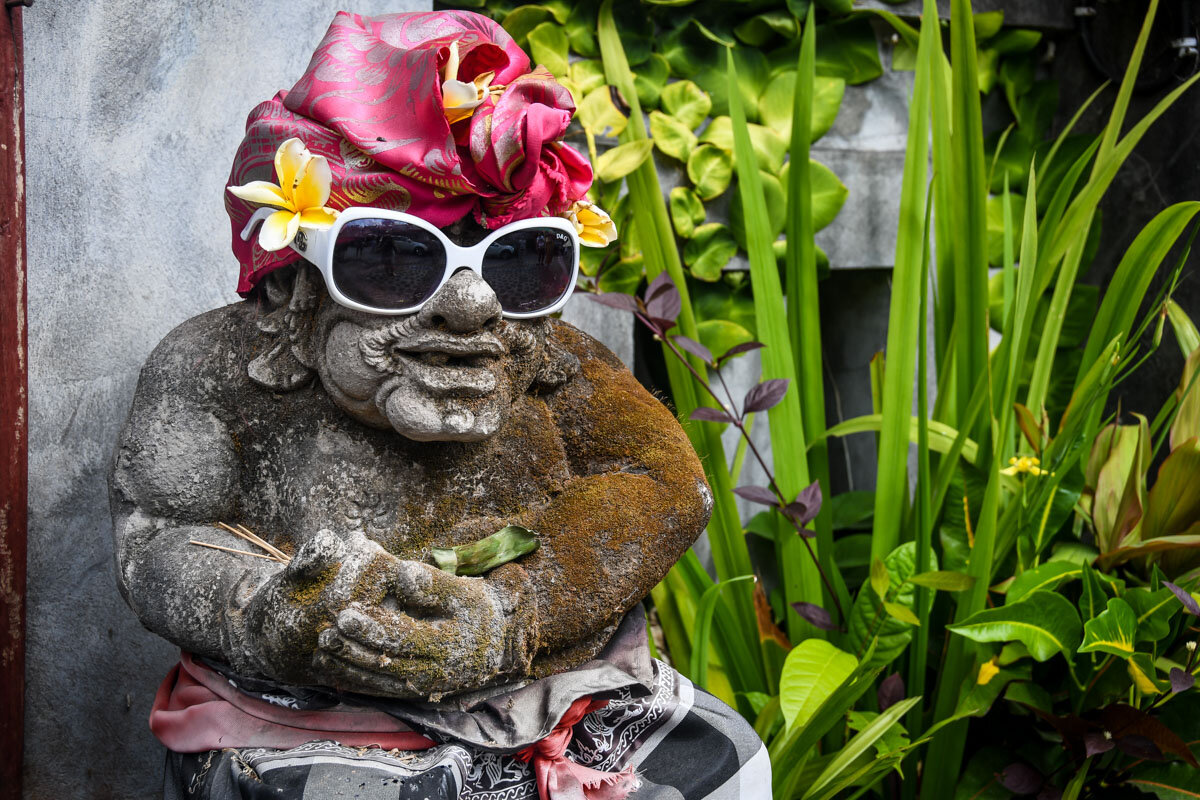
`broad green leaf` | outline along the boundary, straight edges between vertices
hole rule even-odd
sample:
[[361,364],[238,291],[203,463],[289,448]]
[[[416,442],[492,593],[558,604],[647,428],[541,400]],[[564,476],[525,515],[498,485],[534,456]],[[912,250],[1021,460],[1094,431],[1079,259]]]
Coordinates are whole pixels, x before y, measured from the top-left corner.
[[821,705],[854,671],[859,662],[854,656],[839,649],[825,640],[813,638],[803,641],[789,652],[779,679],[780,705],[789,730],[805,725]]
[[597,160],[596,167],[597,178],[606,183],[618,181],[636,169],[649,158],[654,142],[650,139],[642,139],[621,144],[601,154]]
[[986,669],[991,666],[990,659],[984,658],[984,662],[971,671],[961,687],[959,698],[954,712],[956,716],[983,716],[990,710],[995,701],[1013,681],[1030,680],[1031,670],[1029,665],[1021,665],[1014,668],[996,668],[993,674],[983,673],[988,679],[980,684],[981,668]]
[[1022,599],[1030,592],[1041,590],[1053,590],[1063,583],[1080,577],[1083,569],[1081,565],[1060,561],[1049,561],[1033,569],[1025,571],[1016,577],[1009,587],[1005,599],[1005,605],[1009,605]]
[[665,58],[657,53],[653,53],[637,68],[634,81],[636,90],[641,104],[646,108],[653,108],[659,105],[662,91],[666,83],[669,72],[669,67]]
[[1136,616],[1136,641],[1158,641],[1167,636],[1170,631],[1170,621],[1180,609],[1179,602],[1168,588],[1163,588],[1156,591],[1143,587],[1128,589],[1121,597],[1130,607]]
[[719,68],[721,61],[721,47],[706,36],[694,15],[685,14],[680,16],[680,23],[661,37],[656,48],[668,61],[673,75],[682,78],[695,78],[702,70],[711,70]]
[[603,292],[618,292],[628,294],[635,293],[644,276],[644,265],[643,256],[639,254],[631,257],[622,259],[605,270],[601,275],[599,281],[599,289]]
[[1174,449],[1159,468],[1157,479],[1147,497],[1145,514],[1143,518],[1141,533],[1143,541],[1186,532],[1200,519],[1200,445],[1197,440],[1189,440]]
[[1166,303],[1169,319],[1171,323],[1182,353],[1186,358],[1195,352],[1200,346],[1200,332],[1187,314],[1174,300],[1168,299]]
[[547,20],[539,24],[528,33],[529,48],[534,63],[544,66],[556,77],[561,79],[568,74],[568,37],[563,27]]
[[[767,202],[768,226],[770,236],[774,239],[782,233],[786,220],[786,198],[782,184],[773,174],[760,171],[759,175],[764,195]],[[739,192],[730,198],[729,215],[729,224],[735,239],[744,250],[747,246],[746,221]]]
[[1159,680],[1153,657],[1150,653],[1136,652],[1128,657],[1126,663],[1126,670],[1135,687],[1144,694],[1151,695],[1160,693],[1168,688],[1169,684],[1163,681]]
[[543,5],[524,5],[518,7],[505,16],[501,24],[518,45],[524,48],[528,47],[528,36],[533,29],[542,23],[554,19],[551,11]]
[[1087,485],[1093,487],[1091,502],[1091,516],[1098,547],[1104,552],[1112,551],[1127,540],[1143,518],[1143,509],[1146,503],[1144,474],[1149,466],[1152,445],[1147,419],[1136,414],[1137,425],[1121,425],[1111,424],[1102,429],[1095,438],[1085,471]]
[[771,39],[776,34],[792,40],[797,34],[798,30],[796,18],[786,10],[777,9],[755,15],[734,28],[734,35],[743,42],[754,47],[760,47]]
[[690,80],[682,80],[670,84],[663,89],[660,98],[662,108],[691,130],[695,130],[708,116],[712,108],[711,98]]
[[588,93],[577,108],[576,116],[584,130],[598,136],[617,136],[624,130],[629,119],[613,104],[608,86],[602,84]]
[[[602,61],[593,59],[588,60],[579,60],[569,64],[569,78],[574,85],[573,89],[578,92],[577,98],[577,107],[582,98],[586,98],[592,91],[605,85],[605,80]],[[576,117],[579,113],[577,108]]]
[[736,63],[737,81],[741,91],[741,96],[748,119],[753,121],[758,119],[759,100],[765,89],[769,75],[769,68],[765,54],[755,48],[737,47],[730,50]]
[[706,213],[703,204],[697,195],[685,186],[677,186],[671,190],[669,198],[669,209],[673,225],[677,234],[682,238],[688,239],[694,235],[695,227],[705,221]]
[[930,571],[911,576],[909,581],[920,586],[940,591],[955,592],[966,591],[973,586],[975,579],[963,573],[954,571]]
[[[777,133],[769,128],[751,123],[748,127],[752,146],[760,169],[775,174],[780,173],[787,150],[787,142]],[[700,141],[714,145],[732,154],[733,150],[733,136],[730,117],[726,116],[714,117],[700,137]]]
[[[1090,564],[1090,558],[1080,566],[1082,570],[1083,587],[1080,600],[1080,612],[1084,621],[1092,619],[1105,611],[1110,594],[1106,591],[1104,583]],[[1053,563],[1066,563],[1064,562],[1049,562]]]
[[1042,33],[1034,30],[1011,28],[999,33],[993,40],[988,43],[989,48],[993,49],[1002,55],[1022,53],[1032,50],[1041,41]]
[[[829,168],[818,162],[810,160],[812,214],[814,230],[819,231],[829,225],[840,211],[848,196],[849,190]],[[790,171],[790,162],[784,165],[779,175],[781,183],[787,184]]]
[[655,144],[663,153],[682,162],[686,163],[692,151],[696,147],[697,138],[688,127],[673,117],[658,111],[651,111],[649,115],[649,128]]
[[742,326],[728,320],[707,320],[696,324],[699,335],[699,341],[715,355],[720,356],[736,345],[745,343],[753,340],[752,334]]
[[1105,652],[1123,658],[1128,658],[1134,653],[1137,624],[1136,616],[1128,604],[1121,599],[1115,598],[1108,601],[1106,610],[1096,617],[1084,623],[1084,633],[1083,644],[1078,648],[1078,652]]
[[[878,576],[871,586],[865,585],[860,590],[851,609],[846,643],[852,651],[864,658],[863,662],[867,667],[890,663],[904,651],[913,635],[914,627],[908,623],[884,612],[879,597],[873,587],[883,588]],[[888,580],[887,601],[913,609],[915,601],[915,586],[908,580],[915,572],[915,542],[910,542],[899,546],[883,560]],[[864,656],[871,641],[877,634],[878,640],[871,657]],[[879,568],[872,568],[878,574]]]
[[[785,141],[790,140],[794,105],[796,70],[788,70],[775,75],[767,84],[759,101],[759,115],[763,125],[777,132]],[[843,79],[818,75],[814,80],[814,91],[810,129],[812,141],[816,141],[832,127],[840,107],[846,84]]]
[[848,84],[857,85],[874,79],[883,74],[875,31],[866,17],[854,17],[849,19],[820,26],[817,33],[816,70],[818,75],[844,78]]
[[996,11],[976,13],[973,16],[973,20],[976,39],[981,41],[990,38],[999,32],[1003,24],[1004,16],[1004,11]]
[[684,262],[688,265],[693,276],[701,280],[712,282],[720,279],[723,268],[737,252],[738,246],[727,226],[721,223],[708,223],[696,227],[692,238],[684,246]]
[[1028,595],[1022,601],[1001,607],[979,611],[961,623],[948,626],[949,630],[978,642],[997,642],[1020,641],[1028,648],[1032,657],[1039,661],[1045,661],[1057,653],[1063,653],[1069,660],[1082,640],[1082,628],[1078,613],[1072,604],[1063,596],[1048,591],[1038,591]]
[[[1195,379],[1196,374],[1200,369],[1200,345],[1190,350],[1185,359],[1185,363],[1175,395],[1177,401],[1182,398],[1170,429],[1169,438],[1169,445],[1173,449],[1182,445],[1190,439],[1200,436],[1200,379]],[[1177,337],[1180,326],[1176,325]],[[1182,344],[1183,339],[1179,337]]]
[[693,150],[687,162],[687,173],[695,188],[697,194],[703,200],[710,200],[720,195],[728,188],[732,175],[732,157],[730,153],[710,144],[702,144]]
[[1188,764],[1180,761],[1161,763],[1143,761],[1135,767],[1125,783],[1143,792],[1147,797],[1152,795],[1160,800],[1195,800],[1200,797],[1200,792],[1197,788],[1197,773],[1195,768]]

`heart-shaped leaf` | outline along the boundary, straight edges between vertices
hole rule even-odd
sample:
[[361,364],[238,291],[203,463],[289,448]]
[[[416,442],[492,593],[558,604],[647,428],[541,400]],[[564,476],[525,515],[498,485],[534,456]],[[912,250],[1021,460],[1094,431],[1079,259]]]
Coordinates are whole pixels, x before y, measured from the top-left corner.
[[[669,277],[664,271],[647,290],[645,302],[647,313],[650,317],[674,321],[682,311],[682,303],[681,294]],[[666,281],[658,282],[664,276],[668,277]]]
[[670,84],[663,89],[660,98],[661,105],[669,114],[690,130],[695,130],[708,116],[712,108],[711,98],[690,80],[682,80]]
[[703,203],[696,194],[685,186],[677,186],[672,189],[669,196],[669,206],[671,219],[676,232],[681,238],[688,239],[693,236],[696,227],[704,222],[706,215]]
[[683,124],[673,117],[658,111],[651,111],[649,117],[649,124],[650,132],[656,146],[665,154],[682,162],[686,162],[697,143],[697,138],[694,133]]
[[702,344],[684,335],[676,335],[671,339],[674,343],[687,352],[698,357],[707,364],[712,364],[714,359],[709,349]]
[[696,227],[693,236],[684,246],[684,261],[690,268],[692,275],[698,279],[714,283],[720,278],[724,268],[737,252],[737,244],[727,226],[721,223],[707,223]]
[[585,130],[597,136],[618,136],[624,129],[628,121],[627,117],[619,111],[613,103],[609,86],[601,85],[586,94],[576,110],[575,118],[579,120],[581,125]]
[[669,72],[668,63],[664,57],[657,53],[651,53],[647,59],[639,65],[634,76],[634,86],[640,103],[644,109],[653,109],[659,105],[662,91],[666,83]]
[[654,144],[653,140],[648,138],[628,142],[617,146],[605,152],[598,157],[596,164],[596,175],[603,183],[609,183],[620,180],[643,164],[649,157]]
[[697,332],[702,343],[713,353],[723,353],[717,359],[718,365],[726,359],[726,355],[736,348],[748,343],[753,338],[749,331],[737,323],[727,320],[706,320],[697,324]]
[[520,47],[524,48],[528,47],[528,36],[533,29],[542,23],[554,19],[551,11],[545,6],[529,4],[517,7],[507,14],[501,22],[502,26]]
[[[777,175],[782,167],[788,144],[775,130],[749,122],[748,128],[752,145],[759,169]],[[731,118],[727,116],[720,116],[713,119],[700,137],[700,142],[711,144],[732,154],[733,150],[733,135]]]
[[[730,153],[710,144],[702,144],[693,150],[687,161],[687,174],[701,200],[710,200],[720,195],[728,188],[732,174],[732,157]],[[653,145],[652,140],[643,140]]]
[[568,54],[569,46],[567,33],[563,27],[550,21],[545,21],[533,28],[528,35],[529,48],[534,63],[544,66],[551,74],[560,79],[568,75]]
[[[796,70],[787,70],[775,75],[767,84],[759,101],[759,113],[762,124],[775,131],[786,141],[790,141],[794,104]],[[811,132],[811,141],[816,141],[832,127],[844,95],[846,83],[842,78],[816,76],[813,85]]]
[[614,265],[604,270],[599,279],[598,284],[601,291],[610,293],[619,292],[631,295],[642,281],[644,273],[643,255],[639,254],[630,258],[623,258]]
[[811,624],[822,630],[836,630],[836,626],[828,612],[823,608],[815,604],[803,601],[798,601],[791,604],[796,613]]
[[[578,91],[577,98],[584,98],[594,90],[605,85],[606,81],[602,61],[595,59],[573,61],[569,67],[569,78],[574,85],[572,89],[573,93]],[[578,119],[579,113],[578,107],[575,115]]]
[[[810,161],[810,177],[812,182],[811,195],[814,231],[818,231],[830,224],[840,211],[848,196],[849,190],[829,168],[815,161]],[[785,164],[779,175],[781,184],[787,186],[789,178],[790,162]]]
[[1025,644],[1034,660],[1044,661],[1059,652],[1069,659],[1082,642],[1082,626],[1078,613],[1070,601],[1061,595],[1046,590],[1031,593],[1018,603],[980,611],[960,623],[948,626],[949,630],[978,642],[996,642],[1019,641]]

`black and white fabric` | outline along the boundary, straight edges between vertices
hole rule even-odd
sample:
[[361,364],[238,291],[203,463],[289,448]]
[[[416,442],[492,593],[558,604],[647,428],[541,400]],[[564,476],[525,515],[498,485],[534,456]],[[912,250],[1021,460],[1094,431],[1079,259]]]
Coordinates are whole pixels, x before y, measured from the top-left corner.
[[[312,742],[290,750],[233,749],[196,754],[168,753],[164,800],[257,800],[289,798],[301,800],[537,800],[538,792],[531,766],[511,756],[458,741],[448,741],[427,751],[409,752],[344,747],[332,742]],[[770,798],[770,764],[765,747],[748,724],[736,712],[662,662],[653,659],[650,684],[613,690],[608,706],[585,717],[574,728],[567,755],[574,762],[613,773],[632,764],[640,782],[633,800],[726,800]]]

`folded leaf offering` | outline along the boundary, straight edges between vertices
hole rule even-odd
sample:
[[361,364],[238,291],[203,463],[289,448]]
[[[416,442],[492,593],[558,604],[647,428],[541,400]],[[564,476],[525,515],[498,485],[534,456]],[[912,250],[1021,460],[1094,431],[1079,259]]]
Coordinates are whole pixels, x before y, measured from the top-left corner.
[[433,547],[431,553],[434,563],[442,570],[458,576],[478,576],[536,550],[540,544],[535,533],[519,525],[508,525],[495,533],[474,543],[447,548]]

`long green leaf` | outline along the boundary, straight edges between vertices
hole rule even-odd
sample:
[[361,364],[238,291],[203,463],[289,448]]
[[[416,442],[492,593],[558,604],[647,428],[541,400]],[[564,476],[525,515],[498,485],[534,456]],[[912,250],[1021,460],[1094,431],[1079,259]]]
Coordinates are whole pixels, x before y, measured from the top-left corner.
[[926,67],[917,71],[909,113],[909,124],[901,192],[900,210],[889,313],[886,349],[887,366],[884,373],[881,434],[879,439],[874,520],[871,548],[871,559],[882,559],[894,550],[900,540],[900,527],[908,490],[908,445],[918,330],[926,321],[916,317],[921,305],[927,177],[929,152],[930,74],[934,63],[933,50],[941,45],[932,32],[923,32],[917,58]]
[[[957,440],[960,432],[947,424],[929,420],[927,427],[929,438],[929,448],[938,453],[949,454],[955,451],[957,444],[957,451],[967,463],[975,464],[979,445],[968,437],[959,444]],[[872,414],[847,419],[830,428],[821,435],[825,437],[840,437],[855,434],[882,430],[884,417],[880,414]],[[908,419],[907,441],[918,444],[920,417],[913,416]]]
[[851,739],[815,780],[803,796],[804,800],[817,796],[823,789],[888,731],[911,708],[921,700],[920,695],[900,701],[883,712]]
[[1024,643],[1035,660],[1044,661],[1061,652],[1069,662],[1082,641],[1082,627],[1077,610],[1064,596],[1051,591],[1034,591],[1017,603],[980,611],[961,622],[948,626],[948,630],[978,642],[996,642],[1019,641]]
[[[682,309],[678,321],[680,331],[691,338],[699,339],[685,276],[652,157],[626,178],[633,214],[643,252],[646,274],[651,279],[667,271],[682,297]],[[753,572],[734,498],[719,426],[711,423],[693,423],[685,428],[703,463],[714,497],[714,511],[707,530],[718,575],[723,581]],[[740,691],[759,691],[766,688],[752,590],[740,584],[732,590],[737,623],[734,627],[718,624],[723,664],[737,659],[747,661],[752,667],[741,672],[750,683],[734,687]],[[612,14],[612,0],[605,0],[600,9],[597,32],[606,78],[611,85],[616,86],[631,105],[630,121],[620,136],[623,142],[647,139],[647,131],[633,79]],[[669,353],[665,353],[669,379],[678,414],[685,418],[701,403],[691,376]],[[699,370],[706,368],[697,358],[693,365]]]
[[[795,366],[778,269],[772,248],[766,203],[745,117],[733,53],[731,49],[727,53],[727,70],[730,90],[729,103],[739,195],[745,212],[747,242],[757,328],[760,339],[766,346],[762,352],[762,378],[767,379],[786,379],[791,382],[781,402],[768,412],[772,451],[777,454],[799,454],[805,452],[804,431]],[[781,521],[778,527],[777,545],[788,610],[788,630],[793,640],[825,634],[800,617],[790,606],[795,602],[821,603],[823,594],[817,565],[805,550],[805,541]],[[778,491],[790,501],[810,482],[806,459],[798,457],[775,459],[774,468]]]
[[709,638],[719,594],[723,588],[740,581],[754,580],[754,576],[746,575],[717,583],[706,589],[699,602],[692,641],[691,664],[691,681],[703,689],[707,689],[707,678],[709,658]]

